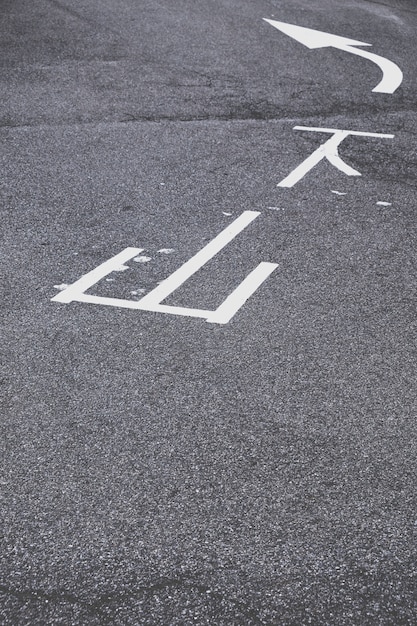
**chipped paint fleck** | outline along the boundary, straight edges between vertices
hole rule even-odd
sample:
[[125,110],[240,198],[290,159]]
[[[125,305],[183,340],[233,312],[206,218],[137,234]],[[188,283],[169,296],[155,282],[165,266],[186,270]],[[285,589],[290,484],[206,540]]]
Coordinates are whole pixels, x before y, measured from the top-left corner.
[[138,263],[146,263],[152,260],[152,257],[142,255],[134,258],[133,260]]

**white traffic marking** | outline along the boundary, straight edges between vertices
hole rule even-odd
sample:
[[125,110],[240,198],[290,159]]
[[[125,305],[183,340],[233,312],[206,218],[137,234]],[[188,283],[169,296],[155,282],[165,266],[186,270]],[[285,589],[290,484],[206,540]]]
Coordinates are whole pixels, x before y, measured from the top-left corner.
[[332,193],[336,195],[341,196],[347,195],[347,193],[345,192],[340,192],[336,190],[331,190],[331,194]]
[[394,93],[401,84],[403,79],[403,74],[400,68],[394,63],[386,58],[372,53],[366,50],[359,49],[355,46],[372,46],[370,44],[339,36],[316,30],[273,20],[264,18],[264,20],[282,32],[309,48],[314,49],[328,47],[336,48],[367,59],[373,62],[379,66],[383,73],[383,77],[379,84],[372,90],[373,92],[390,94]]
[[388,202],[379,201],[375,204],[382,206],[392,206],[392,203]]
[[361,173],[351,167],[342,160],[338,153],[338,147],[345,138],[351,135],[356,136],[388,138],[393,138],[394,135],[375,133],[370,133],[337,129],[295,126],[293,130],[304,130],[312,132],[317,132],[330,133],[334,135],[317,149],[276,186],[281,187],[292,187],[300,180],[314,167],[322,160],[326,159],[335,167],[349,176],[361,176]]
[[[246,211],[201,250],[150,292],[139,300],[128,300],[91,295],[84,292],[112,272],[119,268],[121,264],[133,258],[144,250],[136,248],[127,248],[123,251],[90,272],[53,298],[52,301],[66,303],[74,301],[178,315],[183,316],[204,318],[208,322],[222,324],[226,324],[276,268],[278,264],[261,262],[224,301],[215,311],[173,306],[161,304],[165,299],[175,291],[228,244],[254,220],[259,216],[260,212]],[[136,295],[142,291],[138,290],[131,295]]]

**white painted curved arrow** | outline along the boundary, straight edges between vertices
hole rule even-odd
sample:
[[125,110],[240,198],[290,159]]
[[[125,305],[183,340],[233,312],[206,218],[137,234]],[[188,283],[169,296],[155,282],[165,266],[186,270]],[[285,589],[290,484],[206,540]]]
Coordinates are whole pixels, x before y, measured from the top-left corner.
[[370,44],[312,29],[264,18],[264,20],[282,32],[311,49],[327,47],[333,47],[356,55],[367,59],[373,62],[379,66],[383,73],[383,77],[379,84],[372,91],[374,92],[392,94],[401,85],[403,78],[403,74],[400,68],[394,63],[386,58],[372,53],[366,50],[359,49],[355,46],[372,46]]

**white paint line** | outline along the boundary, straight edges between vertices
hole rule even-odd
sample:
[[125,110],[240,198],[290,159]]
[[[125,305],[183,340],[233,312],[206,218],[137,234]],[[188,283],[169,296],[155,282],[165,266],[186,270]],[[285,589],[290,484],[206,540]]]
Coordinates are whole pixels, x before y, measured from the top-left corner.
[[207,316],[206,321],[210,323],[227,324],[236,313],[265,280],[267,279],[278,266],[278,264],[265,262],[261,262],[224,301],[218,308],[218,309]]
[[159,252],[157,253],[166,255],[171,254],[175,252],[175,249],[169,248],[163,248],[157,251]]
[[387,138],[394,138],[394,134],[369,133],[370,132],[356,131],[344,130],[340,129],[319,127],[314,127],[294,126],[292,130],[303,130],[313,132],[320,132],[332,134],[345,133],[347,137],[348,135],[368,137]]
[[56,295],[52,300],[57,302],[68,303],[74,300],[79,300],[80,296],[84,295],[84,292],[112,272],[117,270],[121,264],[131,259],[144,250],[142,249],[129,247],[124,250],[83,276],[78,280],[63,291]]
[[194,274],[241,232],[255,219],[261,214],[259,212],[249,211],[245,211],[225,229],[195,255],[185,263],[177,270],[144,297],[140,302],[149,309],[158,305]]
[[339,196],[344,196],[348,194],[345,192],[340,192],[336,190],[331,190],[331,194],[332,193]]
[[308,28],[264,18],[264,20],[274,27],[310,49],[314,49],[328,47],[333,47],[369,60],[378,65],[383,74],[382,80],[372,91],[374,92],[392,94],[401,85],[403,78],[403,74],[400,68],[390,60],[370,52],[367,50],[358,49],[357,46],[371,46],[371,44],[340,36]]
[[[73,297],[71,301],[75,301],[84,303],[95,304],[120,308],[140,310],[140,301],[106,297],[87,294],[83,292],[79,292],[76,297]],[[52,299],[59,302],[56,297]],[[65,301],[61,300],[61,302],[67,302]]]
[[276,186],[289,188],[294,186],[298,182],[323,159],[327,159],[332,165],[344,173],[349,176],[360,176],[362,174],[344,162],[340,157],[338,153],[338,147],[345,138],[351,135],[360,136],[386,138],[393,138],[393,135],[373,133],[336,129],[309,127],[295,126],[293,130],[304,130],[310,132],[318,132],[331,133],[333,136],[320,146],[285,178]]
[[[150,312],[165,313],[188,317],[205,318],[213,313],[213,311],[207,310],[173,306],[164,305],[160,304],[155,306],[154,305],[148,306],[142,304],[143,297],[141,300],[131,300],[98,296],[80,292],[72,300],[83,303],[101,305],[134,310],[140,310]],[[58,300],[56,297],[51,300],[56,301],[65,302],[62,300]]]
[[150,257],[142,255],[143,256],[138,256],[133,259],[134,262],[139,263],[146,263],[152,260],[152,257]]
[[382,206],[392,206],[392,203],[388,202],[379,201],[375,204]]
[[117,267],[114,268],[113,271],[118,272],[122,272],[126,271],[130,269],[128,266],[122,264]]
[[200,309],[196,309],[184,307],[173,306],[160,304],[158,305],[144,306],[142,305],[143,299],[139,301],[140,306],[138,308],[145,311],[163,313],[189,317],[202,318],[206,319],[208,315],[212,314],[214,311]]

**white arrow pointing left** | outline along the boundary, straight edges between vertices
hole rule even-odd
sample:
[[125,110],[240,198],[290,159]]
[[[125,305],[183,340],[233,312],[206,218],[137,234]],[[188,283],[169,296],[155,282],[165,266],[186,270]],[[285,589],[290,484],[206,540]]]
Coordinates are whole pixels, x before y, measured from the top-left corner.
[[394,63],[386,58],[372,53],[366,50],[359,49],[355,46],[372,46],[370,44],[347,38],[312,29],[264,18],[264,20],[279,30],[311,49],[329,47],[333,47],[367,59],[373,62],[379,66],[383,73],[383,77],[379,84],[372,91],[374,92],[392,94],[401,85],[403,78],[403,74],[400,68]]

